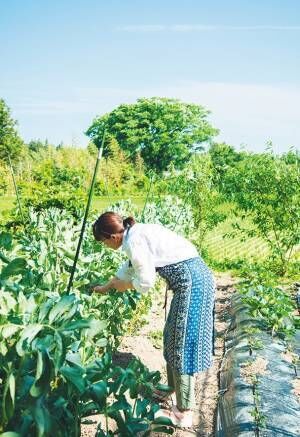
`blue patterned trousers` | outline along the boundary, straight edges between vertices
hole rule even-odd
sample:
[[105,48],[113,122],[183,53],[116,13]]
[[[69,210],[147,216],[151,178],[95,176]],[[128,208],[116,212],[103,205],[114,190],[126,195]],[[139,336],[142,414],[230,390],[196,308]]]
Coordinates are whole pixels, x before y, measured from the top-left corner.
[[212,364],[213,332],[213,312],[215,293],[215,282],[211,271],[200,257],[196,257],[185,261],[157,268],[159,275],[166,279],[169,287],[174,293],[170,307],[164,330],[164,357],[168,365],[180,374],[185,374],[192,375],[209,368]]

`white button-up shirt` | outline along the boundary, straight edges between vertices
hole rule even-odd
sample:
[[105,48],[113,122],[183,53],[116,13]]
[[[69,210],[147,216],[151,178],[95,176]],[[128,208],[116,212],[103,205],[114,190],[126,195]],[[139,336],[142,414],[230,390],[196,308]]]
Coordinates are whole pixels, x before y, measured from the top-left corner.
[[128,261],[123,263],[115,275],[120,279],[132,283],[135,289],[142,293],[147,291],[154,286],[156,275],[156,267],[161,267],[179,262],[199,256],[195,246],[186,239],[165,227],[159,224],[136,224],[124,232],[122,247],[131,262],[131,268]]

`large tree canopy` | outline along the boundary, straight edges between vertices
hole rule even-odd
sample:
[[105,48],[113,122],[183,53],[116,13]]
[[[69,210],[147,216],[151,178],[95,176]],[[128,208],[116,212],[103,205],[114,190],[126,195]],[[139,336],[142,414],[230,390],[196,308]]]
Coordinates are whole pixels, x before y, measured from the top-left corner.
[[99,148],[105,126],[108,137],[114,137],[118,142],[120,147],[130,155],[131,159],[135,159],[137,153],[140,152],[146,166],[159,172],[166,170],[171,163],[176,168],[181,168],[189,159],[194,151],[203,149],[203,144],[209,141],[219,132],[210,125],[207,119],[209,112],[199,105],[184,103],[176,99],[154,97],[138,99],[135,104],[122,104],[110,113],[95,119],[86,133]]
[[20,155],[23,143],[17,132],[16,128],[17,122],[13,120],[10,114],[10,110],[3,99],[0,99],[0,159],[8,160],[8,152],[13,160]]

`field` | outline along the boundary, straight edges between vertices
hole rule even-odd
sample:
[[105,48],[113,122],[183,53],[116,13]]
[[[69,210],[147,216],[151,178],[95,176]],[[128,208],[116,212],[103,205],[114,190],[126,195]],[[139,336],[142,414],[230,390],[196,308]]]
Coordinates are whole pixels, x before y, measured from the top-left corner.
[[[258,261],[264,259],[269,253],[269,249],[267,243],[258,237],[250,237],[242,239],[242,235],[228,236],[233,230],[232,224],[237,221],[240,222],[236,217],[229,215],[224,222],[217,225],[213,230],[209,231],[204,239],[204,245],[210,258],[218,263],[229,262],[233,264],[242,260],[252,262]],[[124,199],[116,195],[114,196],[105,196],[92,198],[92,209],[100,212],[113,203]],[[0,199],[0,217],[3,212],[11,210],[14,204],[15,196],[2,196]],[[145,196],[126,196],[127,199],[132,201],[133,205],[140,209],[144,208]],[[300,259],[300,247],[295,249],[295,258]],[[230,208],[226,204],[222,210],[228,212]]]
[[263,436],[300,436],[300,155],[296,104],[299,54],[295,11],[283,3],[278,10],[250,1],[246,9],[224,2],[224,8],[196,2],[188,7],[181,2],[146,4],[140,9],[135,2],[95,2],[58,2],[2,2],[0,22],[4,52],[1,56],[0,135],[0,437],[163,437],[167,435],[208,437]]
[[[161,349],[163,333],[163,285],[159,280],[151,293],[140,295],[135,291],[120,293],[113,289],[109,294],[91,293],[90,284],[102,284],[111,278],[124,258],[122,251],[112,251],[95,241],[91,232],[86,231],[71,288],[69,286],[83,213],[75,202],[73,210],[66,200],[62,210],[47,206],[40,211],[33,208],[26,210],[27,218],[23,226],[17,221],[2,229],[0,237],[0,378],[3,382],[0,392],[3,416],[0,422],[0,432],[15,431],[13,437],[33,436],[48,437],[112,436],[114,432],[125,437],[135,437],[140,431],[142,436],[171,434],[180,437],[185,433],[170,428],[164,420],[153,418],[158,407],[152,398],[152,392],[159,388],[167,391],[162,356],[158,368],[153,365],[151,349]],[[216,219],[224,218],[204,236],[202,250],[203,257],[214,271],[217,279],[217,292],[215,322],[217,356],[214,367],[210,370],[211,390],[200,399],[202,378],[196,380],[196,402],[209,436],[213,435],[216,425],[209,411],[218,409],[218,375],[223,358],[225,330],[229,329],[231,302],[227,293],[239,291],[240,301],[251,318],[259,323],[260,329],[249,325],[244,332],[251,359],[256,349],[262,349],[261,335],[272,339],[277,335],[285,338],[284,349],[287,353],[293,350],[290,342],[299,325],[293,298],[295,275],[282,277],[282,264],[263,264],[270,261],[271,249],[244,213],[235,215],[232,211],[234,204],[229,201],[215,205],[209,201],[210,188],[203,197],[199,187],[204,181],[197,181],[194,187],[194,197],[190,203],[175,195],[151,196],[145,207],[146,190],[135,196],[120,195],[95,197],[92,202],[92,213],[99,214],[109,206],[123,217],[133,214],[139,222],[163,224],[199,244],[201,230],[210,222],[210,210],[214,209]],[[13,207],[14,196],[0,197],[1,219],[3,225]],[[232,235],[235,223],[256,231],[255,236],[242,238],[242,233]],[[259,398],[254,396],[255,405],[253,429],[261,428]],[[120,352],[132,359],[121,360],[122,366],[115,358]],[[195,227],[198,206],[203,214]],[[300,254],[296,245],[291,266]],[[61,187],[53,185],[59,198]],[[249,410],[254,392],[251,388],[250,393]],[[149,318],[152,322],[147,329],[144,325]],[[253,386],[257,394],[259,389],[254,379]],[[47,195],[52,201],[52,192],[48,189]],[[194,430],[203,425],[198,420]],[[90,230],[91,213],[87,225]],[[218,275],[217,270],[227,271]],[[88,429],[89,421],[94,425]]]
[[[111,196],[94,197],[92,201],[92,208],[99,211],[103,209],[108,205],[114,203],[119,200],[124,199],[120,196],[113,195]],[[12,209],[14,205],[15,200],[15,196],[0,196],[0,212]],[[140,207],[144,204],[144,196],[125,196],[129,199],[135,204]]]
[[[231,261],[239,261],[243,259],[249,261],[264,258],[268,253],[268,248],[265,242],[258,238],[249,238],[245,241],[241,241],[241,236],[229,237],[223,236],[226,234],[232,232],[232,224],[236,219],[232,217],[228,217],[225,221],[219,224],[216,228],[211,231],[209,231],[204,240],[204,244],[208,251],[209,256],[214,260],[218,262]],[[92,200],[92,209],[100,212],[106,208],[108,205],[123,199],[119,196],[104,196],[102,197],[97,197]],[[15,198],[14,196],[8,196],[4,197],[0,197],[0,211],[2,212],[10,210],[13,206]],[[130,197],[126,196],[126,198],[132,201],[134,205],[141,209],[143,206],[146,198],[141,196]]]
[[225,236],[233,231],[232,225],[237,219],[229,216],[225,221],[216,226],[216,228],[209,232],[204,240],[205,246],[208,250],[210,257],[219,262],[226,261],[224,260],[237,261],[243,260],[252,261],[262,259],[269,253],[267,243],[256,237],[246,239],[242,242],[242,236],[237,235],[233,237]]

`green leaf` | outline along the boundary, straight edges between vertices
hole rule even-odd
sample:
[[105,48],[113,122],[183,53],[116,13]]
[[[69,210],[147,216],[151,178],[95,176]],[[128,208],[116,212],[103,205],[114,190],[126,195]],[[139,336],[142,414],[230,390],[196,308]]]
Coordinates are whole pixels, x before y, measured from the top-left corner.
[[59,330],[64,331],[72,331],[76,329],[80,329],[89,328],[90,326],[90,322],[91,321],[82,319],[83,320],[78,320],[67,324],[67,325],[60,328]]
[[109,387],[109,394],[114,393],[115,396],[117,393],[123,381],[126,377],[125,372],[123,369],[120,369],[121,374],[118,376],[114,376],[115,381],[110,382]]
[[170,435],[174,433],[174,428],[170,428],[165,426],[158,426],[160,427],[156,427],[152,428],[152,432],[158,432],[167,434],[171,434]]
[[146,421],[141,421],[141,419],[137,419],[135,418],[131,420],[127,420],[126,424],[128,428],[132,433],[132,435],[136,436],[139,432],[143,431],[147,431],[149,428],[149,423],[145,422]]
[[82,279],[74,282],[73,284],[73,288],[78,289],[84,285],[85,285],[89,284],[89,280],[86,278],[84,279]]
[[107,338],[102,338],[98,340],[97,340],[96,344],[98,347],[102,347],[102,348],[107,346],[108,340]]
[[39,401],[35,406],[33,410],[33,415],[37,426],[38,432],[38,437],[44,437],[48,434],[50,426],[49,414],[48,413],[44,406]]
[[18,302],[19,312],[23,314],[27,313],[32,314],[34,311],[37,305],[33,296],[32,295],[28,298],[22,293],[24,292],[20,292],[18,296]]
[[15,400],[15,378],[13,374],[11,373],[9,377],[8,384],[9,382],[9,389],[12,402],[13,407],[14,406]]
[[81,357],[79,352],[71,352],[67,353],[65,358],[68,362],[76,365],[81,367],[82,366],[82,362]]
[[137,399],[136,410],[136,414],[138,417],[140,416],[144,417],[143,416],[147,411],[147,407],[150,403],[151,401],[147,399]]
[[61,298],[55,305],[51,310],[49,314],[49,323],[51,324],[55,321],[56,321],[64,315],[64,316],[68,316],[68,312],[72,314],[73,316],[74,312],[74,305],[75,307],[75,312],[77,308],[76,297],[73,293],[72,295],[66,295]]
[[38,319],[39,322],[43,322],[43,321],[49,312],[50,308],[53,306],[54,302],[52,299],[48,299],[47,301],[43,303],[40,307]]
[[66,356],[66,347],[64,343],[64,339],[63,338],[57,330],[54,335],[54,339],[56,347],[54,353],[53,362],[54,360],[55,370],[57,374],[58,369],[62,366],[65,360]]
[[123,436],[130,436],[130,434],[128,432],[127,426],[122,414],[118,411],[114,412],[116,413],[111,413],[110,416],[111,417],[116,421],[118,427],[117,432],[118,430],[118,435]]
[[156,389],[160,390],[161,391],[169,392],[173,392],[174,389],[171,387],[167,385],[159,383],[159,384],[156,385]]
[[1,331],[3,339],[4,338],[9,338],[11,337],[18,331],[23,327],[19,325],[10,324],[12,325],[7,325],[3,327]]
[[105,406],[107,397],[107,384],[105,381],[101,381],[97,383],[95,383],[90,387],[92,400],[93,399],[99,405],[101,410],[104,406]]
[[36,378],[31,388],[30,393],[35,397],[41,396],[39,395],[43,393],[45,394],[49,393],[50,383],[53,379],[53,363],[50,359],[47,350],[42,350],[42,357],[41,354],[37,363]]
[[169,420],[171,419],[166,417],[160,416],[162,417],[158,417],[153,420],[153,424],[164,425],[174,426],[173,425],[173,424],[171,420]]
[[138,397],[139,389],[139,384],[137,380],[135,379],[130,379],[127,383],[129,388],[130,396],[133,400],[134,399]]
[[13,389],[13,398],[12,400],[11,391],[11,376],[9,375],[6,381],[3,392],[2,403],[2,413],[4,421],[4,422],[8,422],[11,418],[13,416],[14,410],[14,387],[12,387]]
[[5,263],[7,264],[11,261],[1,252],[0,253],[0,260]]
[[6,250],[10,250],[12,247],[12,235],[8,233],[4,232],[1,232],[0,235],[0,247],[5,249]]
[[12,293],[1,291],[0,289],[0,314],[3,315],[7,316],[12,310],[15,311],[15,308],[17,304],[16,299],[10,294]]
[[71,367],[63,366],[65,367],[61,367],[60,372],[64,377],[65,379],[73,384],[80,393],[82,393],[85,391],[86,387],[85,379],[83,377],[83,372],[80,368]]
[[21,434],[11,431],[9,431],[7,432],[2,433],[1,432],[0,437],[21,437]]
[[36,336],[42,329],[44,325],[37,324],[33,324],[28,326],[24,329],[24,330],[17,344],[16,345],[16,350],[19,356],[23,356],[24,355],[26,350],[25,348],[29,346],[32,341]]
[[12,276],[15,276],[19,274],[23,273],[27,265],[27,263],[25,259],[21,258],[15,258],[15,259],[11,261],[8,265],[3,268],[0,276],[2,280],[3,279],[6,279]]
[[37,363],[36,372],[35,381],[30,390],[30,392],[31,396],[36,397],[38,397],[42,392],[42,388],[37,386],[37,384],[36,384],[42,375],[44,366],[43,353],[42,351],[38,350]]
[[131,406],[126,400],[125,396],[122,396],[122,398],[115,402],[107,408],[107,412],[108,414],[113,413],[117,411],[127,411],[131,410],[132,407]]
[[101,332],[107,327],[107,322],[103,320],[92,319],[91,318],[89,322],[90,324],[89,328],[85,331],[85,335],[89,338],[93,338],[94,337]]
[[5,344],[3,343],[5,342],[1,342],[0,345],[0,354],[4,356],[7,354],[8,350]]

